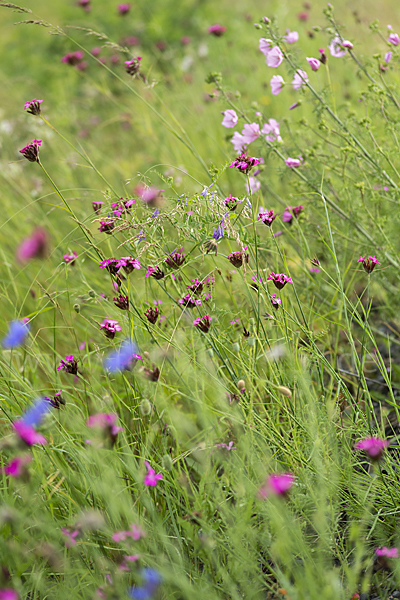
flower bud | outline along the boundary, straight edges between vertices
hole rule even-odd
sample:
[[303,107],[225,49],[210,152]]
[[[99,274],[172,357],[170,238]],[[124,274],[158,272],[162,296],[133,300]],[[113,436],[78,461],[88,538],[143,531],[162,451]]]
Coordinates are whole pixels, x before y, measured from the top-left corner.
[[167,454],[162,457],[162,468],[168,471],[172,471],[173,466],[173,462],[170,456],[170,455]]
[[292,396],[292,393],[287,387],[283,386],[279,386],[278,389],[279,393],[289,398],[289,400]]
[[237,342],[232,344],[232,349],[234,352],[238,352],[240,351],[240,347],[239,342],[238,344]]
[[235,98],[240,99],[241,97],[241,93],[238,91],[236,91],[235,94]]
[[79,314],[80,312],[80,304],[75,304],[74,303],[73,308],[75,311],[75,312]]
[[89,289],[88,294],[91,298],[95,298],[96,294],[94,290],[90,290]]
[[255,343],[255,338],[250,338],[250,337],[245,341],[247,341],[247,345],[251,347],[254,347]]
[[239,391],[241,391],[245,389],[245,381],[243,380],[239,380],[237,383],[237,389],[238,387]]
[[256,29],[262,29],[262,25],[258,23],[255,23],[254,25]]
[[140,411],[143,416],[147,416],[151,413],[152,407],[150,401],[147,399],[143,399],[140,405]]

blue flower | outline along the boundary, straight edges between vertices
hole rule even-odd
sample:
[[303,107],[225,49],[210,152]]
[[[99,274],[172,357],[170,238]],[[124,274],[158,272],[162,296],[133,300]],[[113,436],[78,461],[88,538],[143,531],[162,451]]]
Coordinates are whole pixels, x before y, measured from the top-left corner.
[[29,331],[29,326],[23,321],[19,321],[15,320],[10,323],[9,328],[7,335],[3,338],[2,343],[3,348],[13,348],[22,345],[28,335]]
[[208,195],[210,188],[215,184],[213,183],[209,186],[204,188],[200,195],[204,198],[207,194]]
[[216,241],[221,238],[224,237],[223,228],[223,224],[221,223],[218,227],[217,225],[212,236],[215,241],[216,239]]
[[130,340],[126,339],[121,345],[119,349],[112,352],[107,356],[104,362],[104,366],[108,371],[114,372],[126,370],[133,366],[133,362],[137,360],[142,360],[140,356],[137,353],[137,348],[135,344]]
[[128,592],[131,599],[138,600],[147,600],[151,598],[155,592],[162,581],[162,577],[155,569],[149,568],[145,568],[141,573],[143,580],[143,586],[132,587]]
[[34,404],[26,410],[21,419],[25,425],[28,425],[34,427],[38,426],[42,420],[45,414],[50,410],[51,406],[50,402],[44,398],[40,398],[35,400]]
[[150,218],[155,218],[160,214],[160,210],[159,209],[155,209],[153,214],[152,214]]

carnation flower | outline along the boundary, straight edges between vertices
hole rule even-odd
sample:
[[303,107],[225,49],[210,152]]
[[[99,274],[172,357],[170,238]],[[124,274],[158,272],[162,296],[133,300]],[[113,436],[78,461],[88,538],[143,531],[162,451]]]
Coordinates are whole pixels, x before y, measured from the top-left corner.
[[135,269],[139,269],[141,268],[141,264],[139,260],[132,257],[121,257],[121,258],[118,262],[119,266],[123,268],[126,273],[129,274]]
[[77,66],[82,60],[84,56],[84,52],[80,51],[74,51],[76,52],[71,52],[62,57],[61,62],[73,66]]
[[226,31],[226,27],[218,24],[216,24],[214,25],[209,27],[208,30],[209,33],[215,35],[213,36],[220,37]]
[[149,266],[147,271],[145,275],[145,277],[147,277],[151,276],[158,280],[159,280],[165,277],[165,273],[161,270],[159,266],[154,267],[150,266]]
[[70,356],[66,356],[66,359],[61,361],[60,365],[57,368],[57,370],[62,370],[70,374],[77,375],[78,371],[77,361],[74,359],[73,355],[68,355]]
[[164,262],[171,268],[173,269],[177,269],[178,268],[184,263],[185,259],[184,249],[180,248],[170,253],[167,257]]
[[222,125],[227,128],[231,128],[236,126],[238,122],[238,117],[235,111],[231,109],[228,109],[223,112],[224,117],[223,118]]
[[31,143],[26,145],[26,146],[19,151],[27,160],[31,162],[35,162],[39,163],[39,148],[42,144],[42,140],[33,139]]
[[71,254],[65,254],[63,257],[63,261],[67,264],[75,265],[75,259],[77,258],[77,254],[74,250]]
[[274,284],[277,289],[280,290],[288,283],[293,285],[293,283],[292,279],[284,274],[276,274],[273,272],[268,275],[267,281],[273,281]]
[[149,308],[144,314],[149,322],[153,324],[154,324],[157,322],[159,315],[159,310],[156,306],[155,308]]
[[19,246],[16,252],[16,259],[23,264],[34,258],[45,258],[48,248],[47,232],[42,228],[38,226],[29,237],[25,238]]
[[110,235],[115,227],[115,225],[114,220],[111,219],[108,219],[100,221],[100,224],[99,231],[107,234]]
[[38,115],[41,113],[41,109],[40,105],[43,101],[44,100],[39,100],[35,99],[31,101],[27,101],[24,106],[24,110],[27,110],[27,112],[33,115]]
[[369,437],[371,438],[366,438],[356,443],[355,448],[364,451],[369,457],[373,461],[379,461],[383,455],[384,451],[388,446],[389,444],[387,440],[376,437]]
[[242,173],[246,174],[257,164],[261,163],[261,159],[255,158],[247,155],[244,151],[239,157],[232,162],[229,168],[235,168],[242,172]]
[[188,308],[192,309],[196,307],[197,306],[201,306],[202,303],[200,299],[193,298],[189,293],[182,298],[178,301],[178,304],[184,308]]
[[112,413],[96,413],[98,414],[92,415],[88,418],[86,423],[88,427],[101,429],[105,436],[109,437],[112,445],[116,442],[117,437],[118,433],[124,430],[122,427],[116,425],[117,419],[117,415]]
[[100,201],[93,201],[92,204],[93,209],[96,214],[97,214],[100,212],[101,208],[104,204],[104,202]]
[[161,473],[157,474],[156,475],[155,471],[150,465],[148,461],[144,461],[147,469],[147,473],[145,476],[144,480],[144,484],[147,486],[155,487],[157,484],[157,482],[163,479],[163,475]]
[[121,15],[126,15],[130,11],[131,5],[130,3],[122,3],[118,5],[118,13]]
[[140,64],[141,58],[142,57],[139,56],[135,57],[130,60],[124,62],[126,71],[128,74],[134,77],[138,75],[140,71]]
[[117,297],[114,297],[113,299],[115,306],[116,306],[122,310],[129,310],[129,297],[126,295],[121,295]]
[[204,333],[208,333],[209,330],[211,326],[211,317],[208,315],[204,315],[206,316],[199,317],[193,321],[193,325]]
[[388,547],[381,547],[383,548],[378,548],[375,550],[375,554],[380,557],[383,556],[383,557],[392,558],[398,558],[399,554],[398,548],[394,547],[389,549]]
[[365,271],[369,274],[373,271],[376,265],[380,265],[381,264],[379,260],[374,256],[373,257],[369,256],[368,258],[361,256],[357,263],[361,262]]
[[275,292],[271,297],[270,300],[273,306],[273,308],[277,310],[282,301],[279,297],[278,298]]
[[257,220],[260,220],[269,227],[271,227],[272,223],[276,219],[277,215],[272,212],[274,211],[267,211],[261,210],[259,213]]
[[289,224],[292,222],[293,218],[298,218],[304,208],[304,207],[300,205],[296,207],[287,207],[284,212],[282,217],[282,221],[284,222],[288,222]]
[[104,332],[107,338],[112,339],[114,339],[116,332],[121,331],[122,329],[118,322],[118,321],[110,319],[104,319],[102,323],[100,323],[100,327]]
[[[18,478],[27,473],[26,465],[32,461],[32,457],[28,455],[24,455],[22,456],[18,456],[14,458],[5,465],[5,467],[1,469],[1,472],[12,477]],[[0,597],[1,600],[1,594]]]
[[238,268],[242,266],[244,263],[248,263],[249,261],[249,255],[244,251],[247,249],[247,245],[243,251],[244,252],[240,251],[234,252],[228,255],[228,259],[231,263],[234,266]]
[[229,209],[227,210],[233,211],[236,209],[240,201],[239,202],[239,198],[235,197],[234,197],[230,194],[229,196],[225,198],[224,203],[225,207]]

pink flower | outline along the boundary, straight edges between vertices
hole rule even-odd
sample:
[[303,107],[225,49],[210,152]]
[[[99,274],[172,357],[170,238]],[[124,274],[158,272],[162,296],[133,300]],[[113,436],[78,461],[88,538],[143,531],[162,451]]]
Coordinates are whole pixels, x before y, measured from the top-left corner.
[[298,41],[299,37],[299,36],[298,32],[294,31],[290,31],[290,29],[287,29],[286,31],[287,35],[282,38],[288,43],[294,43]]
[[317,71],[320,67],[321,63],[320,60],[317,59],[312,57],[307,57],[306,59],[308,62],[310,66],[313,71]]
[[230,168],[235,168],[247,175],[253,167],[260,163],[261,163],[261,159],[255,158],[256,157],[247,156],[246,152],[244,152],[238,156],[238,158],[233,161],[229,167]]
[[391,61],[392,57],[392,51],[391,53],[390,51],[385,54],[384,59],[387,64]]
[[226,31],[226,27],[218,24],[216,24],[214,25],[209,27],[208,30],[209,33],[214,35],[218,37],[222,36],[222,34]]
[[266,135],[266,140],[270,142],[278,141],[282,141],[280,134],[279,124],[274,118],[270,118],[266,124],[262,127],[261,133]]
[[380,460],[382,456],[385,449],[389,444],[387,440],[382,439],[378,437],[370,437],[360,441],[355,445],[355,448],[364,451],[368,455],[371,460],[376,461]]
[[262,209],[259,213],[257,220],[260,220],[270,228],[272,224],[275,219],[276,219],[277,215],[272,212],[274,211],[265,211]]
[[267,59],[266,62],[269,67],[277,68],[283,61],[283,54],[279,47],[278,46],[274,46],[267,55]]
[[353,47],[352,43],[347,40],[342,41],[339,36],[335,36],[328,47],[330,51],[332,57],[344,57],[347,51],[347,48],[351,49]]
[[114,339],[116,332],[121,331],[122,329],[118,322],[118,321],[110,319],[104,319],[104,320],[101,324],[100,322],[100,327],[104,332],[107,338],[112,339]]
[[16,259],[23,264],[34,258],[45,258],[47,252],[48,246],[47,233],[43,228],[39,227],[33,231],[33,233],[20,244],[16,252]]
[[42,100],[37,100],[36,98],[31,101],[27,101],[24,106],[24,110],[27,110],[28,113],[35,115],[37,115],[41,113],[41,109],[40,104],[44,101]]
[[238,117],[235,111],[231,109],[229,109],[221,113],[225,115],[224,116],[222,123],[223,126],[227,128],[231,128],[236,126],[238,122]]
[[400,40],[398,34],[390,33],[388,38],[388,42],[396,46],[399,44]]
[[296,90],[301,89],[308,81],[308,77],[306,72],[300,69],[295,73],[292,83],[293,89]]
[[293,283],[292,279],[284,274],[276,274],[273,272],[268,275],[267,281],[273,281],[275,287],[279,290],[283,289],[286,284],[293,284]]
[[246,188],[249,194],[253,194],[261,188],[261,183],[253,176],[249,176],[248,181],[248,183],[246,180]]
[[144,483],[147,486],[155,487],[156,486],[158,481],[163,479],[163,475],[161,473],[157,474],[156,474],[154,469],[152,468],[148,462],[149,461],[145,461],[145,464],[148,472],[145,476]]
[[24,441],[29,447],[35,444],[46,445],[47,441],[45,437],[38,433],[36,431],[33,426],[27,424],[22,420],[18,420],[13,423],[13,427],[16,433],[22,441]]
[[142,536],[143,538],[145,534],[141,527],[131,523],[130,530],[117,532],[112,535],[112,539],[117,542],[124,541],[127,537],[131,537],[133,540],[138,541]]
[[42,140],[33,139],[31,143],[29,144],[28,144],[19,151],[28,161],[33,162],[40,162],[39,159],[39,148],[42,144]]
[[84,56],[84,52],[80,51],[74,51],[76,52],[71,52],[62,57],[61,62],[67,64],[74,66],[78,64],[82,60]]
[[71,263],[72,266],[75,262],[76,257],[77,259],[77,254],[74,250],[72,253],[73,254],[65,254],[63,257],[64,262],[67,264]]
[[275,292],[271,297],[270,300],[272,304],[275,309],[278,309],[280,304],[281,304],[282,300],[278,297],[277,296]]
[[235,132],[231,140],[231,142],[233,145],[236,152],[239,153],[243,152],[244,149],[246,145],[244,138],[245,137],[238,132]]
[[193,325],[204,333],[208,333],[209,330],[211,326],[211,317],[208,315],[204,315],[206,316],[199,317],[193,321]]
[[286,496],[288,492],[293,485],[294,481],[294,476],[289,473],[283,473],[279,474],[273,474],[268,477],[264,485],[260,488],[259,493],[259,498],[264,499],[271,495]]
[[61,533],[69,539],[65,542],[66,547],[69,548],[72,546],[76,545],[76,539],[81,532],[78,529],[71,532],[66,528],[61,528]]
[[86,423],[88,427],[96,427],[103,430],[106,434],[110,435],[113,444],[116,440],[118,433],[124,430],[122,427],[116,425],[117,418],[117,414],[107,413],[97,413],[89,417]]
[[376,265],[380,265],[381,264],[379,260],[374,256],[373,257],[369,256],[368,258],[361,256],[357,263],[361,262],[365,271],[369,274],[373,271]]
[[235,443],[232,441],[230,441],[229,444],[223,443],[217,444],[216,443],[214,447],[219,448],[223,448],[229,451],[233,450],[238,448],[233,445]]
[[255,123],[251,123],[253,124],[245,124],[243,129],[242,132],[243,140],[245,144],[249,144],[257,139],[260,135],[260,131],[259,124]]
[[261,38],[259,41],[259,49],[266,57],[272,48],[272,40],[264,38]]
[[32,457],[28,455],[25,455],[20,457],[16,457],[9,462],[2,470],[3,473],[12,477],[18,478],[23,474],[25,465],[29,464],[32,460]]
[[288,167],[295,168],[299,167],[301,165],[301,161],[302,160],[293,158],[287,157],[289,158],[285,159],[285,163]]
[[398,548],[394,547],[393,548],[381,547],[383,548],[378,548],[374,551],[377,556],[383,556],[389,558],[398,558],[399,555]]
[[278,95],[281,91],[282,90],[285,83],[283,77],[279,75],[274,75],[271,79],[270,83],[272,95]]
[[158,200],[161,194],[165,190],[159,190],[155,188],[151,187],[146,187],[139,185],[135,187],[135,192],[141,200],[151,206],[155,204],[156,200]]
[[8,588],[3,588],[1,589],[0,590],[0,600],[19,600],[19,595],[15,590]]
[[282,221],[285,222],[291,223],[294,217],[297,218],[301,213],[304,208],[304,207],[300,205],[296,207],[287,207],[284,212],[282,217]]
[[128,13],[130,11],[131,5],[130,3],[123,3],[118,5],[118,11],[120,15],[124,15]]

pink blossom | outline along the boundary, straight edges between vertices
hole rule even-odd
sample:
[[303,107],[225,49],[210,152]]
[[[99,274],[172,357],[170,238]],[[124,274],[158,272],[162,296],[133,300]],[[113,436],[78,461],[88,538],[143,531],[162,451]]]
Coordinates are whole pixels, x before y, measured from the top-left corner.
[[278,141],[282,141],[280,134],[279,124],[274,118],[270,118],[266,124],[262,127],[261,133],[266,135],[266,140],[270,142]]
[[242,132],[243,140],[245,144],[249,144],[257,139],[260,135],[260,129],[259,124],[255,123],[250,123],[252,124],[245,124],[243,129]]
[[33,231],[33,233],[20,244],[16,252],[16,259],[23,264],[34,258],[45,258],[48,247],[47,233],[43,228],[39,227]]
[[227,28],[218,24],[216,24],[214,25],[209,27],[208,30],[209,33],[214,35],[215,36],[220,37],[225,32]]
[[272,48],[272,40],[264,38],[261,38],[259,41],[259,49],[266,57]]
[[235,111],[231,109],[229,109],[221,113],[225,115],[224,116],[222,123],[223,126],[227,128],[231,128],[236,126],[238,122],[238,117]]
[[156,474],[154,469],[152,468],[148,462],[149,461],[145,461],[145,464],[148,472],[145,476],[144,483],[147,486],[155,487],[156,486],[158,481],[163,479],[163,475],[161,473],[157,474]]
[[282,221],[285,222],[291,223],[294,217],[297,218],[301,213],[304,208],[302,205],[298,205],[300,206],[294,207],[291,206],[286,208],[284,212],[282,217]]
[[35,444],[46,445],[47,441],[45,437],[38,433],[36,431],[32,425],[25,424],[23,420],[18,420],[13,423],[13,427],[16,433],[22,441],[24,441],[27,445],[31,446]]
[[299,167],[301,164],[301,160],[299,159],[287,157],[289,158],[285,159],[285,163],[288,167],[295,168]]
[[67,264],[71,263],[73,265],[77,257],[77,253],[74,251],[70,254],[65,254],[63,257],[64,262]]
[[287,29],[286,31],[287,35],[282,38],[288,43],[294,43],[298,41],[299,37],[299,36],[298,32],[294,31],[290,31],[290,29]]
[[139,185],[135,187],[135,192],[142,201],[150,205],[156,201],[164,190],[159,190],[155,188],[151,187],[146,187]]
[[131,5],[130,3],[123,3],[118,5],[118,11],[120,15],[124,15],[128,13],[130,11]]
[[124,556],[124,558],[119,567],[120,571],[129,571],[129,565],[128,563],[138,561],[140,557],[139,553],[134,555],[128,555]]
[[387,440],[376,437],[370,437],[362,440],[355,444],[355,448],[364,451],[368,455],[371,460],[379,460],[382,456],[385,449],[389,444]]
[[381,547],[383,548],[377,548],[374,553],[378,556],[384,556],[388,558],[398,558],[399,554],[398,549],[397,547],[390,548],[386,547]]
[[122,427],[116,425],[117,415],[112,413],[99,413],[92,415],[88,418],[86,423],[88,427],[96,427],[104,431],[109,434],[114,442],[119,432],[123,431]]
[[259,493],[259,498],[264,499],[271,495],[285,496],[293,485],[294,481],[294,476],[289,473],[282,473],[280,474],[273,474],[268,477],[264,485],[260,488]]
[[3,588],[1,589],[0,590],[0,600],[19,600],[19,595],[15,590],[8,588]]
[[391,53],[390,51],[386,53],[384,57],[385,62],[388,63],[391,61],[392,57],[392,51]]
[[133,540],[137,541],[142,538],[145,534],[141,527],[134,524],[130,524],[130,530],[122,531],[114,533],[112,536],[113,541],[119,542],[120,541],[124,541],[127,537],[131,537]]
[[285,83],[283,77],[279,75],[274,75],[271,79],[270,83],[272,95],[278,95],[281,91],[282,90]]
[[365,256],[361,256],[357,263],[361,262],[365,271],[369,274],[374,270],[375,266],[379,265],[381,264],[379,260],[374,256],[373,257],[369,256],[367,259]]
[[266,211],[263,209],[261,209],[258,215],[257,221],[258,220],[260,220],[270,228],[272,224],[275,219],[276,219],[277,215],[272,212],[274,211]]
[[235,443],[232,441],[230,441],[229,444],[224,443],[216,444],[215,445],[216,448],[223,448],[229,451],[233,450],[238,448],[233,445]]
[[296,90],[301,89],[308,81],[308,77],[306,72],[300,69],[295,73],[292,83],[293,89]]
[[275,45],[267,55],[267,58],[266,62],[269,67],[277,68],[283,61],[283,54],[279,47]]
[[317,71],[320,67],[321,63],[320,60],[317,59],[312,57],[307,57],[306,59],[308,62],[310,66],[313,71]]
[[244,138],[245,137],[238,132],[235,132],[231,140],[231,142],[233,145],[236,152],[239,153],[243,152],[244,149],[246,145]]
[[272,304],[275,309],[278,309],[280,304],[281,304],[282,300],[274,293],[271,297],[270,300]]
[[61,533],[69,539],[65,543],[66,547],[68,548],[72,546],[76,545],[76,539],[81,532],[78,529],[71,532],[66,528],[61,528]]
[[29,464],[32,460],[32,456],[27,455],[19,457],[16,457],[9,462],[2,470],[3,473],[12,477],[18,478],[23,474],[25,465]]
[[341,40],[340,36],[335,36],[328,47],[332,57],[344,57],[347,51],[346,48],[352,49],[353,45],[347,40]]
[[391,32],[388,38],[388,42],[396,46],[399,44],[400,40],[398,34],[392,33]]

